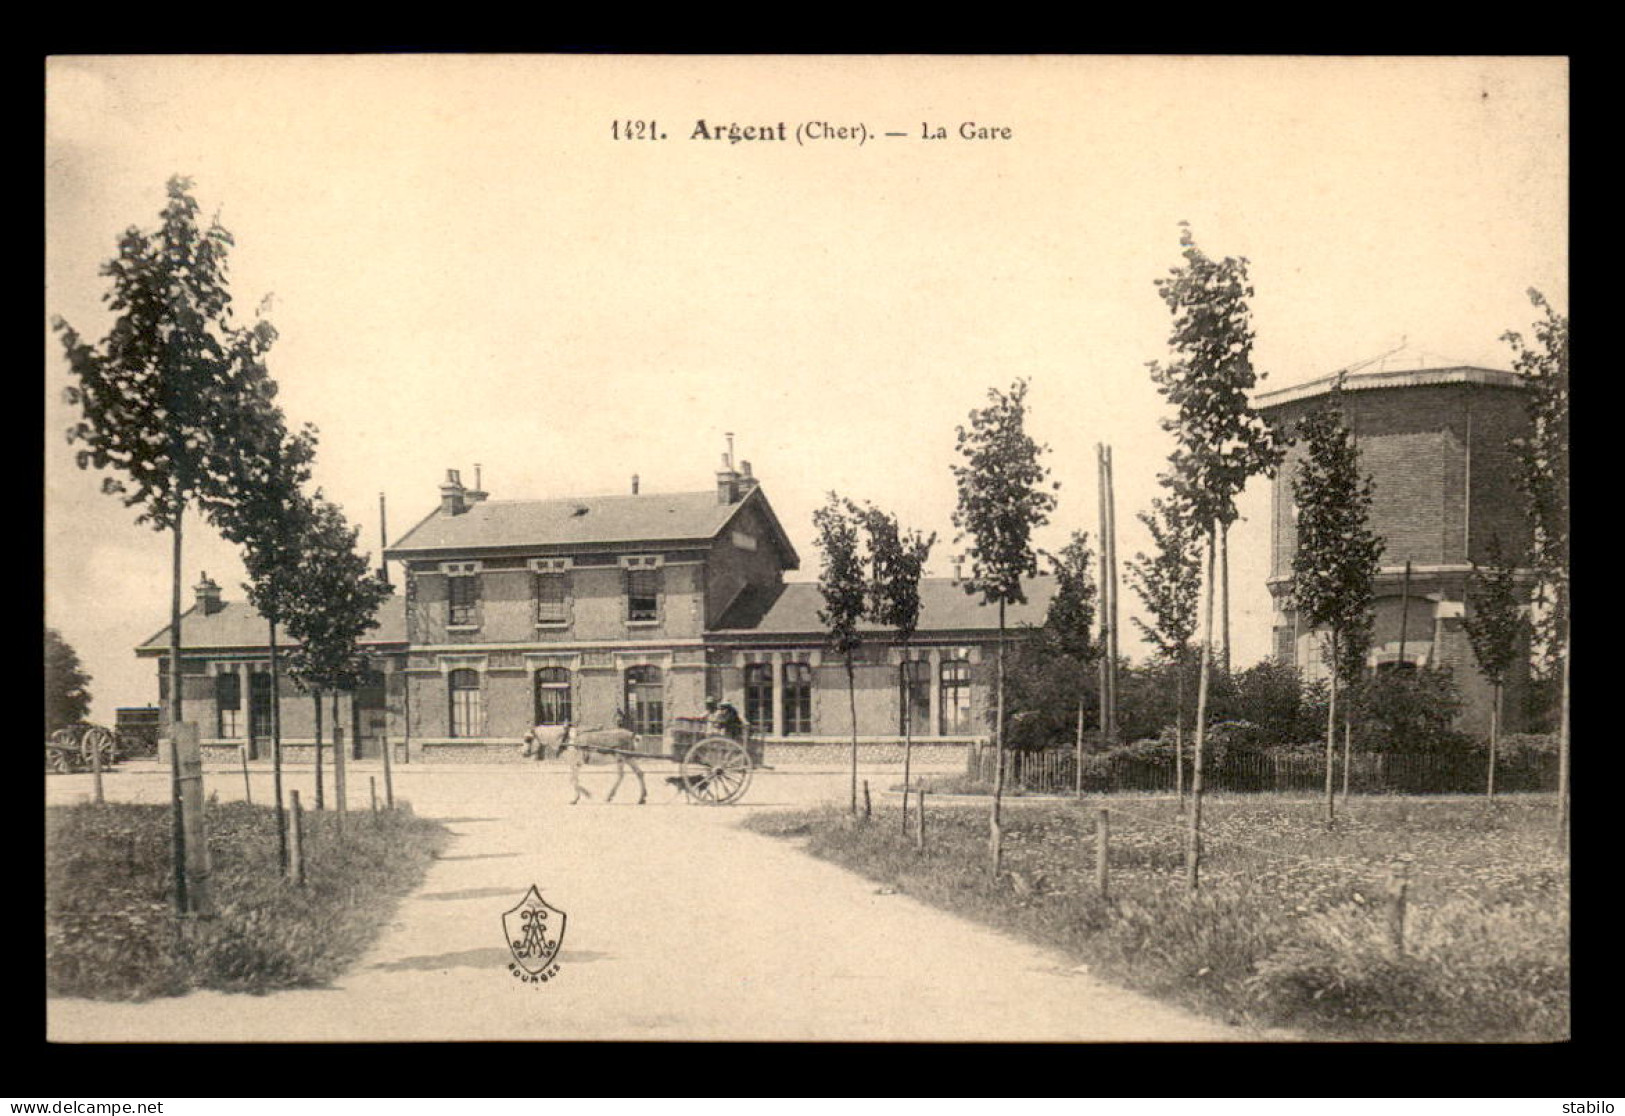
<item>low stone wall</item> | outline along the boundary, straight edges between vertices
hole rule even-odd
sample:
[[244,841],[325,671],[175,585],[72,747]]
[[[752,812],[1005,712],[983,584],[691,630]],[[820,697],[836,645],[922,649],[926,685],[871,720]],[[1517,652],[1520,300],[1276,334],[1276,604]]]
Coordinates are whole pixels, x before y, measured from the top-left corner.
[[[768,743],[764,749],[763,762],[769,766],[837,766],[851,763],[851,743],[824,743]],[[910,754],[910,764],[964,763],[966,744],[913,745]],[[859,764],[884,763],[903,764],[904,747],[903,743],[869,743],[860,741],[857,751]]]
[[[393,760],[398,765],[522,764],[536,762],[522,755],[520,745],[507,742],[413,742],[410,761],[405,754],[405,745],[395,744]],[[851,743],[825,741],[807,742],[771,742],[764,744],[762,763],[775,767],[817,766],[838,767],[850,763]],[[914,744],[911,753],[912,764],[965,764],[968,744]],[[904,747],[901,742],[859,741],[857,758],[861,764],[902,764]],[[236,766],[241,762],[237,745],[201,745],[202,760],[211,765]],[[282,759],[288,764],[313,764],[316,751],[313,744],[283,744]],[[269,746],[264,746],[258,760],[251,761],[257,768],[270,762]],[[322,747],[323,764],[332,766],[332,745]],[[377,756],[368,756],[368,761],[377,761]]]

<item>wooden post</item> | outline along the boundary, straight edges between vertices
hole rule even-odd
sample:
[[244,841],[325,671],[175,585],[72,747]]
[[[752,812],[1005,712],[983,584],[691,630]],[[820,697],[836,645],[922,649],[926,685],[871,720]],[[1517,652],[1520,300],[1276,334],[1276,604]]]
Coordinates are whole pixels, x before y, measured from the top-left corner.
[[239,750],[242,773],[245,787],[245,800],[247,804],[252,805],[252,794],[249,773],[246,743]]
[[176,726],[175,752],[181,789],[182,822],[184,833],[184,870],[186,885],[186,914],[207,917],[213,913],[210,879],[211,870],[206,835],[203,775],[196,723],[186,722]]
[[294,883],[302,887],[305,882],[305,863],[303,845],[303,814],[298,791],[290,790],[290,863],[288,871]]
[[1564,643],[1560,722],[1558,740],[1559,749],[1558,824],[1558,843],[1560,851],[1567,853],[1569,849],[1569,753],[1570,735],[1569,664],[1571,643],[1566,633]]
[[1097,813],[1096,838],[1097,836],[1095,873],[1097,890],[1103,898],[1109,896],[1108,879],[1109,817],[1109,809],[1101,808]]
[[1115,496],[1112,448],[1108,444],[1104,449],[1105,458],[1106,530],[1105,545],[1108,556],[1107,606],[1110,610],[1109,641],[1107,649],[1110,703],[1107,741],[1115,745],[1119,737],[1119,704],[1118,665],[1120,632],[1119,623],[1119,592],[1115,529]]
[[927,791],[922,787],[919,791],[919,800],[917,805],[918,813],[916,836],[916,848],[923,853],[925,849],[926,815],[925,803]]
[[1396,957],[1404,956],[1404,923],[1408,884],[1408,864],[1401,862],[1395,866],[1390,880],[1388,900],[1388,923],[1390,940]]
[[378,812],[378,799],[376,781],[376,776],[369,775],[369,783],[371,806],[372,812],[376,815]]
[[103,735],[100,730],[91,730],[87,735],[91,748],[91,760],[93,779],[93,803],[99,806],[105,804],[102,777],[102,739]]
[[392,775],[392,745],[388,730],[388,675],[385,674],[385,724],[381,739],[381,743],[385,789],[385,805],[387,809],[393,811],[394,805]]
[[323,738],[324,734],[321,692],[319,688],[312,690],[315,718],[314,758],[315,786],[314,808],[321,811],[324,807],[323,760]]
[[345,756],[345,735],[344,728],[340,720],[340,698],[338,688],[334,687],[332,691],[332,705],[335,808],[338,815],[338,828],[340,836],[344,833],[347,811],[346,773]]
[[862,780],[863,788],[864,816],[867,821],[872,814],[870,790],[868,779]]

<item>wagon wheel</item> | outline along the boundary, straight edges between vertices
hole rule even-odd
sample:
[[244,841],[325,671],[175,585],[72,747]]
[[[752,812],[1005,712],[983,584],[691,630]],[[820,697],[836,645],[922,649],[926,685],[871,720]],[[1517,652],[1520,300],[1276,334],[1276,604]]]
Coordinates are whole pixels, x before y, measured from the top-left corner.
[[749,786],[752,775],[752,765],[744,744],[726,737],[716,736],[703,739],[692,746],[682,759],[680,767],[684,790],[694,802],[707,805],[727,804],[738,800]]
[[50,735],[46,747],[46,770],[62,774],[73,773],[76,769],[76,761],[79,753],[78,730],[72,726],[59,729]]
[[111,766],[116,761],[116,737],[110,730],[97,726],[87,730],[80,742],[80,762],[86,767],[90,766],[97,751],[101,752],[101,764],[104,769]]

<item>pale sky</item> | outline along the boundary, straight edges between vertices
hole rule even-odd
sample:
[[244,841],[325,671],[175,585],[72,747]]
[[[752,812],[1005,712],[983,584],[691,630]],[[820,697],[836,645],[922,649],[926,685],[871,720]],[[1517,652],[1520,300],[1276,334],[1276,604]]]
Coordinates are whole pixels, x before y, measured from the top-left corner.
[[[1273,390],[1408,344],[1467,363],[1509,368],[1503,330],[1531,331],[1530,286],[1567,312],[1568,72],[1564,59],[372,57],[56,58],[47,63],[47,309],[97,339],[109,326],[98,269],[127,225],[155,226],[169,175],[183,173],[235,237],[232,289],[245,313],[269,293],[279,338],[270,361],[289,420],[320,427],[316,480],[378,550],[378,493],[386,494],[391,542],[434,508],[446,468],[481,469],[494,499],[626,492],[636,472],[645,492],[709,489],[730,430],[804,560],[796,579],[817,577],[810,515],[828,490],[873,502],[940,536],[930,573],[949,572],[955,430],[990,387],[1029,377],[1032,432],[1046,443],[1061,502],[1039,544],[1057,548],[1076,527],[1097,535],[1095,443],[1114,446],[1119,563],[1150,544],[1133,515],[1148,505],[1171,446],[1145,362],[1166,358],[1169,317],[1152,284],[1180,262],[1178,221],[1189,220],[1204,251],[1250,259],[1257,363]],[[86,661],[100,721],[120,705],[156,702],[155,670],[132,650],[168,622],[169,544],[73,466],[60,344],[45,339],[46,615]],[[1231,554],[1234,662],[1249,665],[1269,651],[1266,481],[1244,496]],[[202,569],[240,601],[243,572],[232,548],[193,518],[185,542],[186,603]],[[786,141],[692,140],[698,122],[786,128]],[[796,141],[798,126],[863,127],[867,141]],[[615,120],[654,120],[665,141],[615,141]],[[961,140],[963,123],[1011,128],[1010,139]],[[1123,589],[1124,626],[1140,602]]]

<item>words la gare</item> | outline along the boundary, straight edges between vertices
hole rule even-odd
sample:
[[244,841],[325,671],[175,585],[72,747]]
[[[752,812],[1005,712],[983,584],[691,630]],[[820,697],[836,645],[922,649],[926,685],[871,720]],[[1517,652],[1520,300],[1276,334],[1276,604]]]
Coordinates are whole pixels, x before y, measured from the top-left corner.
[[[959,124],[957,131],[959,137],[966,140],[1009,140],[1014,136],[1012,127],[981,124],[970,121]],[[948,130],[943,126],[934,126],[927,122],[922,122],[922,139],[937,140],[948,138]]]

